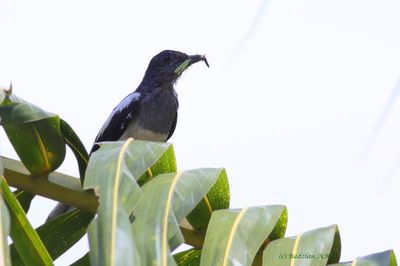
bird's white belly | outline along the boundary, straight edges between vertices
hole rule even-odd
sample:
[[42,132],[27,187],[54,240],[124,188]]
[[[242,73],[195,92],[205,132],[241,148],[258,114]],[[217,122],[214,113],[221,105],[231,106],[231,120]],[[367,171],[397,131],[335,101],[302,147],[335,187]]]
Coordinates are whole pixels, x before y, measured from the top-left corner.
[[135,123],[131,123],[120,138],[119,140],[125,140],[131,137],[138,140],[144,140],[153,141],[164,142],[166,141],[168,136],[165,134],[154,132],[150,130],[145,129],[141,127]]

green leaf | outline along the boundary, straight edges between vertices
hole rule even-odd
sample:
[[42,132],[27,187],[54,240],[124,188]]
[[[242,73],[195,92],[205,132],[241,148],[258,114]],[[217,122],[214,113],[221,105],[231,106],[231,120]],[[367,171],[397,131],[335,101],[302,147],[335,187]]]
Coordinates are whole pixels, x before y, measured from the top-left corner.
[[36,229],[39,235],[43,241],[46,247],[49,251],[53,259],[55,260],[65,252],[84,236],[86,232],[87,227],[94,216],[94,214],[81,210],[75,209],[51,220]]
[[[129,217],[122,207],[119,207],[111,219],[107,219],[108,217],[98,215],[98,218],[90,224],[88,232],[89,236],[90,254],[90,260],[92,265],[140,265],[140,258],[134,241],[132,237],[131,226]],[[108,224],[103,221],[108,221],[113,222]]]
[[295,237],[289,237],[272,241],[267,246],[263,253],[263,265],[303,265],[303,263],[314,266],[321,265],[325,265],[328,263],[335,263],[339,261],[341,248],[340,243],[340,237],[337,225],[333,225],[328,227],[316,229],[299,235]]
[[136,251],[134,240],[132,238],[132,231],[129,216],[142,195],[142,191],[136,182],[154,163],[158,161],[171,145],[166,143],[139,141],[129,139],[124,142],[115,142],[103,143],[98,151],[92,154],[87,170],[84,185],[84,189],[95,189],[96,193],[100,198],[100,202],[97,219],[89,226],[90,256],[91,263],[95,265],[134,265],[139,263],[139,256]]
[[8,211],[1,195],[0,198],[0,265],[11,265],[10,262],[10,252],[9,247],[7,243],[7,236],[9,235],[10,225],[10,219]]
[[201,257],[201,265],[251,265],[258,251],[264,242],[274,229],[280,218],[285,213],[286,207],[281,205],[265,206],[245,208],[240,210],[218,210],[213,213],[208,227]]
[[83,184],[84,180],[84,177],[87,165],[89,160],[89,156],[87,151],[85,147],[77,135],[72,128],[67,122],[62,119],[60,119],[60,127],[62,135],[65,141],[68,146],[72,151],[78,163],[79,170],[81,183]]
[[57,115],[47,112],[36,106],[18,97],[12,93],[12,90],[8,90],[5,95],[5,97],[1,104],[0,113],[2,117],[1,123],[4,125],[11,124],[16,124],[27,123],[49,118],[49,117],[53,117]]
[[265,245],[274,240],[280,238],[284,237],[286,230],[287,226],[288,216],[287,208],[286,207],[283,211],[270,235],[268,237],[264,244],[266,244]]
[[331,266],[397,266],[397,262],[396,257],[393,251],[394,250],[388,250],[386,251],[385,251],[357,258],[352,262],[346,262],[334,264],[328,264]]
[[[8,210],[3,199],[3,196],[0,195],[0,265],[11,265],[10,260],[10,251],[7,242],[7,238],[9,234],[10,228],[10,218]],[[2,175],[3,169],[1,162],[0,165],[0,175]]]
[[28,192],[24,191],[20,189],[18,189],[13,192],[15,196],[21,205],[25,213],[28,213],[32,199],[36,196]]
[[152,174],[154,177],[161,174],[168,173],[176,172],[177,170],[176,160],[173,146],[171,145],[170,145],[160,158],[157,161],[154,165],[152,165],[150,169]]
[[200,249],[191,249],[175,254],[173,256],[176,263],[180,266],[198,266],[200,265],[201,251]]
[[213,212],[216,210],[229,208],[230,196],[229,185],[227,175],[225,170],[223,170],[218,178],[216,182],[204,198],[199,203],[191,213],[187,217],[187,219],[192,226],[196,229],[200,230],[206,228]]
[[52,260],[43,243],[36,232],[32,227],[29,222],[21,206],[9,188],[4,177],[1,177],[1,190],[2,194],[8,205],[11,219],[11,237],[19,254],[26,265],[51,265],[53,264]]
[[89,266],[91,265],[90,260],[89,253],[86,253],[86,254],[76,261],[69,266]]
[[[138,180],[151,166],[155,164],[172,145],[167,143],[151,142],[130,139],[126,141],[110,142],[103,142],[99,150],[92,154],[86,175],[90,175],[90,180],[84,182],[84,189],[95,189],[97,194],[100,196],[102,202],[107,204],[112,201],[113,192],[117,192],[124,207],[129,215],[132,211],[134,206],[137,202],[138,198],[127,197],[132,194],[132,189],[141,194],[141,190],[136,186],[136,182],[131,182]],[[115,183],[115,177],[121,182],[127,182],[127,186],[123,183]],[[121,191],[115,190],[115,185],[119,186],[122,190]],[[106,210],[110,207],[103,204]]]
[[159,175],[150,182],[143,186],[143,196],[134,210],[135,219],[132,225],[133,231],[133,235],[137,244],[141,259],[142,265],[149,265],[156,261],[161,265],[174,265],[175,263],[170,253],[170,249],[175,247],[184,241],[179,228],[179,224],[207,193],[215,183],[220,174],[223,169],[213,169],[209,168]]
[[58,116],[44,111],[38,107],[23,100],[11,94],[7,94],[0,108],[0,116],[2,125],[10,141],[19,157],[26,167],[33,175],[42,176],[46,176],[60,166],[65,157],[65,143],[60,131],[60,120]]
[[[78,241],[79,241],[86,232],[87,227],[95,215],[78,209],[74,210],[61,215],[53,219],[36,229],[39,236],[42,240],[53,260],[57,259],[61,255],[71,247]],[[16,251],[14,245],[11,245],[12,263],[14,265],[25,265]]]
[[160,174],[176,172],[177,170],[176,161],[173,146],[171,145],[163,154],[154,165],[151,166],[146,173],[141,176],[138,181],[138,184],[141,186],[148,182],[149,181],[153,178]]
[[179,65],[175,70],[175,73],[179,75],[181,75],[189,66],[191,61],[193,60],[190,59],[188,59],[186,60]]

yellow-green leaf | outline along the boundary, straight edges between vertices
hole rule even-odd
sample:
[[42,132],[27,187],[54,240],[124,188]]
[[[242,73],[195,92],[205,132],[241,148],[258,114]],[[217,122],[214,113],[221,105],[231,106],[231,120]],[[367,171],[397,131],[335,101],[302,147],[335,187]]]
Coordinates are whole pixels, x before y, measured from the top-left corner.
[[157,265],[174,265],[175,263],[171,255],[171,250],[184,241],[183,237],[179,229],[179,224],[207,193],[220,175],[222,169],[216,169],[206,168],[175,173],[159,175],[150,182],[146,183],[143,187],[143,196],[134,210],[133,235],[136,241],[143,265],[150,265],[157,260]]
[[263,253],[263,265],[287,265],[289,266],[302,265],[306,264],[312,266],[326,265],[328,263],[335,263],[339,261],[341,248],[339,231],[337,225],[333,225],[325,228],[320,228],[300,234],[294,237],[289,237],[275,240],[268,244]]
[[160,174],[176,172],[177,170],[175,155],[174,150],[172,145],[171,144],[168,148],[157,161],[157,162],[148,169],[149,170],[139,178],[138,183],[141,186],[155,177]]
[[[49,221],[36,229],[38,234],[42,240],[53,260],[57,259],[61,255],[76,243],[86,232],[87,227],[95,215],[75,208],[75,210],[65,213]],[[12,265],[14,266],[21,265],[21,266],[25,265],[16,251],[14,245],[11,245]]]
[[7,203],[9,209],[11,220],[11,237],[20,256],[26,265],[52,265],[53,263],[51,258],[43,243],[39,237],[37,233],[33,228],[29,222],[21,206],[16,199],[14,194],[10,190],[8,186],[4,177],[1,177],[1,192],[3,196]]
[[174,259],[178,266],[199,266],[200,264],[201,253],[201,249],[190,249],[173,255]]
[[226,172],[227,171],[223,170],[218,178],[216,182],[207,194],[199,203],[191,213],[187,217],[187,219],[192,226],[196,229],[200,230],[205,228],[208,224],[212,214],[212,212],[216,210],[229,208],[230,197],[229,184]]
[[1,123],[10,141],[19,157],[26,167],[33,175],[42,176],[46,176],[60,166],[64,159],[65,155],[65,143],[60,130],[60,120],[58,116],[44,111],[38,107],[19,98],[12,94],[8,93],[0,107],[0,113]]
[[[10,218],[8,210],[3,199],[3,195],[0,195],[0,265],[4,265],[6,266],[11,265],[10,262],[10,252],[9,247],[7,243],[7,237],[9,236],[10,228]],[[3,172],[3,168],[1,162],[0,161],[0,174],[1,176]]]
[[329,266],[397,266],[397,262],[396,257],[393,251],[394,250],[387,250],[385,251],[368,255],[367,256],[357,257],[354,261],[350,262],[346,262],[334,264],[329,264]]
[[272,206],[267,206],[253,207],[235,210],[219,210],[214,212],[212,216],[208,227],[204,244],[201,256],[201,265],[213,265],[217,266],[240,265],[251,265],[258,251],[264,242],[272,232],[281,217],[286,212],[286,207],[281,205],[276,205]]
[[168,149],[172,145],[165,143],[138,141],[129,138],[126,142],[108,142],[102,144],[99,150],[92,154],[87,169],[84,184],[84,189],[94,189],[100,200],[96,219],[91,224],[89,228],[90,254],[90,260],[93,265],[138,265],[140,258],[136,250],[136,245],[132,237],[132,231],[129,217],[134,207],[138,202],[143,193],[136,182]]

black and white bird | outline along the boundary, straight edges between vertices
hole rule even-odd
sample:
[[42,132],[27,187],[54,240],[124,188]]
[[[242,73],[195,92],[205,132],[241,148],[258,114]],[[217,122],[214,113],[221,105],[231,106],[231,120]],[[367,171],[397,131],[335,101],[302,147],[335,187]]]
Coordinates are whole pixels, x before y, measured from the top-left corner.
[[[142,81],[136,90],[127,96],[115,107],[102,127],[96,138],[90,153],[95,152],[99,147],[99,143],[105,141],[112,141],[123,140],[131,137],[135,139],[142,140],[165,142],[171,137],[174,132],[177,122],[178,98],[174,86],[177,80],[188,67],[196,62],[203,61],[209,66],[205,55],[188,55],[178,51],[168,50],[164,50],[152,58],[146,71]],[[60,203],[52,210],[47,219],[51,219],[70,210],[70,206]]]
[[190,56],[181,52],[170,50],[164,50],[152,58],[146,71],[143,79],[138,88],[132,93],[127,96],[115,107],[98,134],[95,140],[95,144],[92,148],[91,153],[98,149],[98,143],[104,141],[110,141],[123,140],[131,137],[135,139],[164,142],[168,140],[174,132],[177,122],[178,100],[177,94],[174,88],[174,84],[184,71],[191,65],[200,61],[204,61],[208,67],[206,57],[202,55],[194,55]]

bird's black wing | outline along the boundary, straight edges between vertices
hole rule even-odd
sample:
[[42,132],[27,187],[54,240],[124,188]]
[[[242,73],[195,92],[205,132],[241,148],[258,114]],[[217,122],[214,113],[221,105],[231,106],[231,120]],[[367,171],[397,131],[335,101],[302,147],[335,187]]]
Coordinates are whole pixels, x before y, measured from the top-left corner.
[[142,98],[142,94],[138,92],[133,92],[127,96],[115,107],[110,115],[106,121],[103,125],[95,140],[95,142],[90,153],[96,151],[99,147],[98,142],[107,141],[115,141],[119,139],[122,135],[126,129],[132,119],[136,116],[138,111],[140,107],[140,103]]

